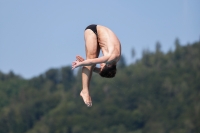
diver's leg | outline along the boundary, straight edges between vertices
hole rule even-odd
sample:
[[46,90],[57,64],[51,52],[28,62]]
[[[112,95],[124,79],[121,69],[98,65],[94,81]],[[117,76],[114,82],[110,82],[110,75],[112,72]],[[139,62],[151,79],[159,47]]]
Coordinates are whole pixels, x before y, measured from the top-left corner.
[[[88,107],[92,106],[92,102],[91,97],[89,91],[90,80],[91,80],[93,68],[96,66],[94,65],[90,66],[86,66],[82,67],[82,87],[83,87],[81,92],[80,94],[82,97],[85,103]],[[97,58],[99,54],[100,49],[97,43],[97,39],[95,33],[94,35],[93,31],[89,30],[89,29],[85,31],[85,43],[86,55],[86,59],[90,59]]]

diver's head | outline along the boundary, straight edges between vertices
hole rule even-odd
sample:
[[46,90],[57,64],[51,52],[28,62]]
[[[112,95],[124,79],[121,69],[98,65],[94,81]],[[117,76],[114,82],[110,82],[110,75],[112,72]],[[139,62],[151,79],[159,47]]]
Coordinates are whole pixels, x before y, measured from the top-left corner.
[[116,66],[116,64],[107,64],[104,63],[100,64],[101,69],[99,75],[106,78],[111,78],[115,77],[116,71],[117,71]]

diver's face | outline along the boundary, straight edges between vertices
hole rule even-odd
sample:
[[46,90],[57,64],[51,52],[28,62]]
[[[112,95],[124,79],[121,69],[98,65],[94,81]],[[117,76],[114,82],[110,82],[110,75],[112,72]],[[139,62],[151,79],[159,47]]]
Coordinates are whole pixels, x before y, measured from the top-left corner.
[[105,63],[101,63],[100,66],[100,70],[101,72],[106,64]]
[[111,65],[110,64],[102,63],[100,65],[100,71],[102,71],[105,66],[110,67]]

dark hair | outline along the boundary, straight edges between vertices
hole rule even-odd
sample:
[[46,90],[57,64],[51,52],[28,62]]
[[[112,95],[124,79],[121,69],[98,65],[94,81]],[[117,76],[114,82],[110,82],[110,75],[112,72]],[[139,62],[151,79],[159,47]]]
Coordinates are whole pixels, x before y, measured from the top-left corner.
[[105,65],[101,72],[100,71],[99,75],[106,78],[113,78],[115,76],[117,69],[116,70],[116,65],[113,65],[109,66]]

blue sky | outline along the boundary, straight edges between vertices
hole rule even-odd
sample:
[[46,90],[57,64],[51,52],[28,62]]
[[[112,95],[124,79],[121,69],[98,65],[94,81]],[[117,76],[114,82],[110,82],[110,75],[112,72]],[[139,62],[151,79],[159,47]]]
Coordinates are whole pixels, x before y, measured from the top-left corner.
[[106,26],[113,30],[121,41],[122,47],[122,53],[125,57],[128,64],[130,64],[133,60],[131,57],[131,49],[134,48],[136,52],[135,60],[141,58],[142,50],[147,49],[154,51],[156,42],[159,41],[162,46],[162,51],[166,52],[174,48],[174,42],[176,38],[179,38],[181,44],[185,45],[188,43],[192,43],[200,40],[200,0],[169,0],[165,1],[155,0],[150,1],[138,0],[129,0],[125,1],[119,0],[103,0],[99,1],[95,0],[89,0],[81,1],[75,0],[71,1],[67,0],[13,0],[0,0],[0,71],[7,73],[11,70],[25,78],[31,78],[40,74],[51,68],[58,68],[70,65],[75,58],[76,55],[81,55],[85,58],[84,39],[83,34],[85,27],[91,24],[98,24]]

